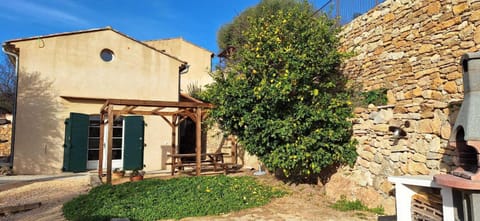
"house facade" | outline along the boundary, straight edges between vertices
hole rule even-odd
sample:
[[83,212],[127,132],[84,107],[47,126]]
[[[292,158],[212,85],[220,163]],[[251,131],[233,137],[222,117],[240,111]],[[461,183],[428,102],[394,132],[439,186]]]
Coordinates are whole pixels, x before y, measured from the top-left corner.
[[[96,29],[11,40],[4,43],[3,48],[11,54],[17,55],[19,64],[15,122],[14,121],[13,169],[15,174],[53,174],[65,171],[83,171],[97,168],[99,153],[100,109],[107,99],[131,99],[161,101],[179,101],[180,93],[180,73],[185,73],[188,66],[192,67],[184,76],[194,73],[199,76],[208,75],[211,65],[211,52],[196,46],[177,54],[171,53],[175,48],[175,41],[166,41],[161,44],[154,44],[141,42],[111,28]],[[132,167],[142,167],[146,172],[166,169],[167,156],[171,151],[171,127],[159,116],[132,116],[126,115],[116,118],[113,124],[113,140],[112,144],[113,168],[135,169]],[[141,149],[143,153],[133,157],[124,155],[133,148]],[[205,68],[203,72],[193,72],[193,67]]]
[[[191,85],[200,86],[200,87],[213,82],[213,80],[208,73],[211,71],[211,65],[212,59],[214,55],[213,53],[205,49],[187,41],[180,37],[176,38],[164,39],[148,41],[143,42],[155,48],[163,50],[167,53],[186,61],[194,61],[196,63],[188,62],[189,70],[186,74],[180,74],[180,89],[182,93],[188,93],[188,89]],[[194,51],[197,53],[190,53]]]

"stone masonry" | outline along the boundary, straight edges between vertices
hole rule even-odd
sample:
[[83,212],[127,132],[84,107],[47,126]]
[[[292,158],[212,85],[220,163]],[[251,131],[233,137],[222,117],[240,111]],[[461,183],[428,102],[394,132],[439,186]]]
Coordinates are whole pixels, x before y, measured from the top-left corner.
[[8,142],[2,143],[0,143],[0,157],[5,157],[10,155],[10,143],[12,127],[11,124],[7,124],[9,125],[4,125],[0,126],[0,140],[8,140]]
[[[480,47],[480,1],[470,0],[452,0],[448,1],[428,0],[387,0],[345,26],[341,34],[341,50],[353,52],[353,56],[346,60],[342,69],[343,73],[348,76],[352,85],[360,85],[362,91],[383,88],[387,89],[388,106],[355,107],[354,136],[359,142],[357,149],[359,156],[353,169],[344,172],[344,177],[365,188],[374,188],[380,196],[388,197],[394,187],[387,180],[387,176],[414,175],[421,174],[430,175],[447,172],[453,167],[453,150],[446,145],[463,97],[462,73],[460,59],[464,53],[478,51]],[[405,129],[407,136],[396,143],[391,139],[392,133],[387,130],[389,126],[402,126],[407,120],[411,126]]]

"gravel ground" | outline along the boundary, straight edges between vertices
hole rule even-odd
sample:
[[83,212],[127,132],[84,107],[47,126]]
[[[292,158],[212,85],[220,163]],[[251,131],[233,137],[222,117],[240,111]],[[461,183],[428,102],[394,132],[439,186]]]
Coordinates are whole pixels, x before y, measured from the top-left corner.
[[38,220],[43,221],[64,220],[61,209],[64,202],[65,202],[80,194],[87,193],[90,189],[90,176],[82,176],[80,177],[76,177],[39,181],[22,181],[14,183],[5,184],[0,187],[0,207],[20,205],[23,204],[40,202],[41,206],[39,208],[24,212],[22,212],[5,216],[0,216],[0,220],[9,220],[36,221]]
[[217,216],[203,217],[195,217],[180,219],[183,221],[228,221],[232,220],[237,221],[313,221],[321,220],[324,221],[375,221],[379,218],[374,213],[356,211],[342,212],[330,208],[331,201],[325,196],[321,187],[307,184],[291,185],[287,185],[280,181],[269,175],[258,177],[260,182],[269,185],[287,188],[290,194],[281,198],[273,199],[272,202],[264,206],[240,211]]
[[[248,209],[217,216],[184,218],[183,221],[204,220],[202,221],[219,220],[253,221],[262,220],[314,220],[337,221],[354,221],[377,220],[378,218],[375,214],[364,212],[342,212],[331,209],[329,206],[331,202],[324,195],[320,187],[308,185],[286,185],[268,175],[258,179],[262,182],[271,185],[282,185],[290,189],[291,194],[283,198],[275,199],[270,203],[262,207]],[[41,181],[22,181],[20,182],[0,185],[0,207],[12,205],[40,202],[43,204],[39,208],[28,211],[6,216],[0,216],[0,221],[7,220],[19,220],[26,221],[35,220],[48,221],[65,220],[61,211],[63,203],[80,194],[87,193],[91,188],[89,175],[85,176]]]

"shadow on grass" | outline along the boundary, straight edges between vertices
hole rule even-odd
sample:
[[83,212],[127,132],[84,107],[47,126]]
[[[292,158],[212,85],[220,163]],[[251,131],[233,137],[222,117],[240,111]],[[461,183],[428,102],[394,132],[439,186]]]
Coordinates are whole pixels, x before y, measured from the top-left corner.
[[337,171],[340,165],[339,164],[335,164],[323,169],[320,173],[314,174],[308,175],[310,176],[305,176],[291,175],[287,177],[280,168],[275,171],[275,177],[285,183],[292,184],[307,184],[316,185],[320,184],[324,185],[330,181],[331,176],[335,174]]

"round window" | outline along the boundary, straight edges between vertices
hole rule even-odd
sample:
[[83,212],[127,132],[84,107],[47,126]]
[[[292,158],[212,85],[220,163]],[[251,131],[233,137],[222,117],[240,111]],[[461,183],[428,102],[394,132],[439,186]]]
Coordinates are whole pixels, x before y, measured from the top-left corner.
[[101,59],[106,62],[109,62],[113,60],[114,58],[114,54],[112,50],[108,49],[103,49],[100,54]]

